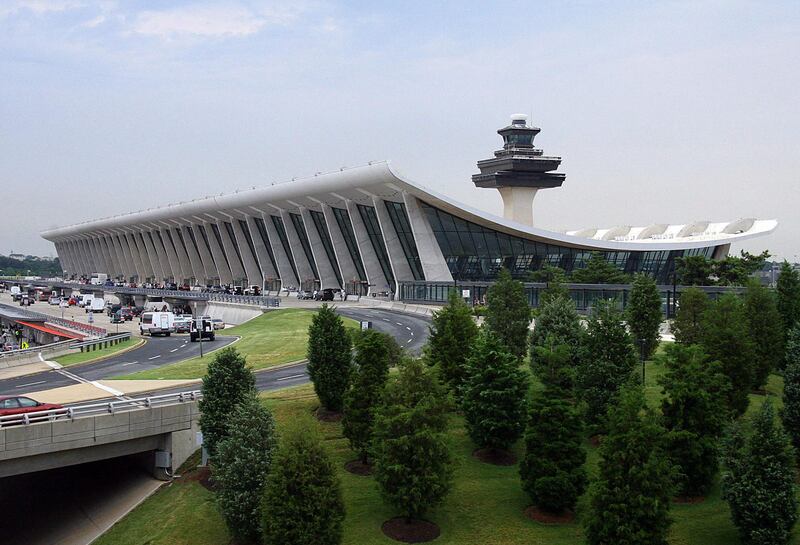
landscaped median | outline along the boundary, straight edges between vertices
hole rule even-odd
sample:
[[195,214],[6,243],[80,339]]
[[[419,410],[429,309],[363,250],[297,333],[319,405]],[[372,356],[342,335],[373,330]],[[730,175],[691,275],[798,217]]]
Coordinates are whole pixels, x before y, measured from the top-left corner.
[[[239,352],[247,357],[247,363],[252,369],[257,370],[299,360],[305,359],[308,337],[308,329],[315,311],[303,309],[282,309],[267,312],[241,325],[228,329],[217,331],[217,335],[227,335],[241,337],[233,345]],[[191,379],[200,378],[205,374],[207,365],[213,355],[206,352],[203,358],[198,357],[158,368],[113,378],[122,379]],[[357,322],[348,318],[342,318],[347,327],[357,328]],[[204,345],[210,352],[220,343],[208,342]]]

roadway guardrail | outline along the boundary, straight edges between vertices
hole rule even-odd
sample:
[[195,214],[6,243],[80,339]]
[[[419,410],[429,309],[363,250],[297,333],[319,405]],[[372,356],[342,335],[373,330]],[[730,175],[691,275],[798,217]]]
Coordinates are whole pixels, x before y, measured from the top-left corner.
[[120,334],[110,335],[105,337],[77,342],[69,346],[69,348],[80,348],[81,352],[95,350],[107,347],[132,338],[132,334],[130,332],[118,333]]
[[203,397],[202,391],[197,390],[129,399],[116,400],[100,403],[94,403],[41,411],[35,411],[14,415],[0,416],[0,428],[13,426],[28,425],[37,423],[94,416],[154,407],[181,403],[199,400]]

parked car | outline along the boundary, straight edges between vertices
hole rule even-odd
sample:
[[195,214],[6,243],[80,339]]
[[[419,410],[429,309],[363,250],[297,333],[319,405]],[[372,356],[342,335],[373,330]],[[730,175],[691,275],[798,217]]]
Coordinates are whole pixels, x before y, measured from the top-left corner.
[[315,300],[322,301],[334,301],[333,289],[324,289],[326,290],[317,291],[314,297]]
[[298,290],[297,293],[297,298],[302,300],[311,299],[313,298],[313,294],[311,291],[305,290]]
[[187,316],[177,316],[174,320],[174,327],[176,333],[185,333],[190,332],[192,318]]
[[122,306],[123,305],[117,304],[111,304],[107,309],[107,315],[111,317],[119,311],[121,310]]
[[58,404],[42,403],[25,396],[0,396],[0,416],[6,416],[46,410],[59,409],[64,407]]
[[122,318],[126,321],[132,321],[132,320],[134,316],[133,311],[129,308],[120,308],[119,312]]
[[57,296],[51,296],[48,301],[49,304],[55,306],[60,304],[61,302],[61,297]]
[[216,330],[220,330],[225,328],[225,324],[223,320],[218,318],[215,318],[211,320],[211,321],[213,325],[213,329]]
[[117,324],[125,322],[119,310],[111,315],[111,318],[110,323],[113,324]]

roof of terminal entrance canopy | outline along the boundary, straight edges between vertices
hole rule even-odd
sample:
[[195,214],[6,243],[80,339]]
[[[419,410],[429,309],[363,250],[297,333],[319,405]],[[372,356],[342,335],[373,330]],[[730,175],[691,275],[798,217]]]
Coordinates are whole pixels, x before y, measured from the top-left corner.
[[670,250],[701,248],[726,244],[768,234],[777,227],[777,220],[743,219],[725,222],[700,221],[687,224],[656,224],[640,227],[623,226],[603,229],[587,229],[562,233],[521,224],[471,207],[405,178],[389,162],[383,161],[300,179],[154,208],[44,231],[41,236],[53,242],[76,236],[124,231],[128,229],[152,229],[203,222],[212,222],[253,215],[276,213],[281,210],[298,213],[301,208],[320,210],[322,204],[343,208],[346,200],[372,205],[374,197],[401,203],[407,194],[470,222],[511,235],[579,249],[621,251]]

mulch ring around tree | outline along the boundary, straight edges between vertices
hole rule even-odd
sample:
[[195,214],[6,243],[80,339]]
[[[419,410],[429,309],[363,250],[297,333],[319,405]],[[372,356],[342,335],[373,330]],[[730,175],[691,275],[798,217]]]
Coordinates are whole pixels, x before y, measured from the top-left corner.
[[678,496],[673,498],[673,502],[679,504],[683,504],[692,505],[701,503],[706,500],[706,496]]
[[484,448],[486,449],[477,449],[472,453],[475,458],[482,462],[494,465],[503,466],[509,466],[514,465],[517,461],[516,457],[513,453],[500,449]]
[[432,541],[439,537],[440,533],[440,529],[438,525],[429,521],[413,519],[408,519],[405,517],[395,517],[384,522],[381,528],[384,534],[388,537],[394,540],[406,543],[422,543]]
[[182,475],[182,479],[189,481],[197,481],[205,488],[212,491],[215,491],[217,487],[215,482],[211,474],[211,470],[209,466],[200,466],[193,470]]
[[530,506],[523,511],[529,519],[546,524],[565,524],[573,522],[575,519],[575,515],[573,511],[565,510],[560,513],[553,513],[542,510],[535,506]]
[[341,421],[342,417],[342,413],[335,411],[331,411],[323,407],[319,407],[313,412],[318,420],[324,422],[337,422]]
[[361,460],[355,459],[357,460],[352,460],[346,463],[344,466],[347,471],[353,474],[361,476],[369,476],[373,474],[373,470],[371,464],[362,462]]

